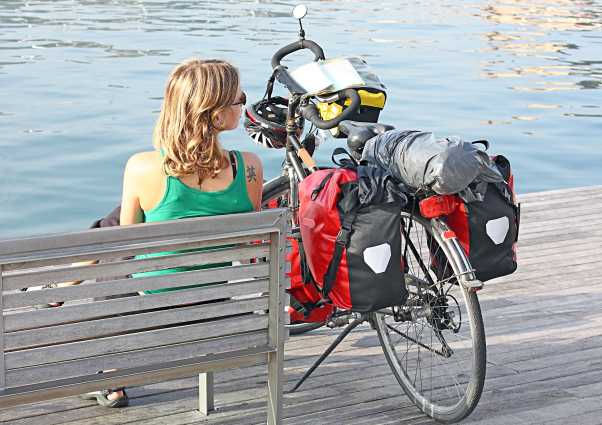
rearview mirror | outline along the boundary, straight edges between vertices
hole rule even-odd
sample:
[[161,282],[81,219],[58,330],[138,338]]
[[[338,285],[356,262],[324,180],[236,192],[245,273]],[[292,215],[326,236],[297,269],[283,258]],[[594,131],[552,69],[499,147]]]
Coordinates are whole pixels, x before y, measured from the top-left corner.
[[306,16],[307,12],[307,8],[304,4],[300,4],[296,6],[295,6],[293,10],[293,15],[296,19],[300,20]]

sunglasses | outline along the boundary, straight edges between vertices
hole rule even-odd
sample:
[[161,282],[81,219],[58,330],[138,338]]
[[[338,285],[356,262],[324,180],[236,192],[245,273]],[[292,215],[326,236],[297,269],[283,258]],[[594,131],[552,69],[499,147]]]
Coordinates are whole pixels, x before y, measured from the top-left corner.
[[241,93],[240,99],[231,105],[233,106],[242,105],[242,106],[246,105],[247,97],[246,99],[246,94],[243,90]]

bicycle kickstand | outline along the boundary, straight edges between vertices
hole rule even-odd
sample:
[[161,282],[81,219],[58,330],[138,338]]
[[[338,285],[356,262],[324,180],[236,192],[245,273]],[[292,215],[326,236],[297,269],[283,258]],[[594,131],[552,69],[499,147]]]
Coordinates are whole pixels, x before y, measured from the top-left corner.
[[354,328],[365,321],[364,317],[356,319],[346,326],[344,330],[317,360],[305,373],[303,376],[290,391],[286,393],[292,393],[296,391],[302,384],[317,368],[331,353],[343,340]]

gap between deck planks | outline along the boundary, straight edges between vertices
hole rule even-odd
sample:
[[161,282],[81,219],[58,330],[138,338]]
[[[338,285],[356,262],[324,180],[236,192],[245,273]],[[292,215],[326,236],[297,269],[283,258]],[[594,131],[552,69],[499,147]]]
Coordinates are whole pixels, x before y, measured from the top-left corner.
[[[521,237],[519,243],[519,270],[513,275],[490,282],[480,294],[488,340],[488,374],[483,395],[477,409],[464,423],[485,424],[560,424],[565,423],[600,424],[602,420],[602,308],[601,274],[597,259],[602,258],[602,232],[599,228],[602,206],[602,187],[588,187],[521,195],[522,209]],[[265,368],[254,367],[217,373],[215,394],[218,412],[205,420],[196,411],[196,382],[194,378],[156,384],[130,389],[132,407],[118,411],[105,409],[74,397],[0,411],[0,422],[7,425],[48,425],[58,423],[74,425],[119,424],[163,424],[180,425],[196,423],[237,424],[265,423]],[[374,332],[363,325],[347,339],[304,385],[296,394],[285,394],[285,424],[434,424],[411,404],[390,373]],[[285,389],[290,388],[339,331],[321,330],[298,337],[291,337],[286,346]]]

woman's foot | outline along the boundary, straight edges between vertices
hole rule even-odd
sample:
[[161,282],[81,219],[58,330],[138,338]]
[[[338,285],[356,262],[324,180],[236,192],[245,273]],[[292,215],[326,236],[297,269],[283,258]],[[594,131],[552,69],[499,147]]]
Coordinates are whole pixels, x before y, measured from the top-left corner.
[[129,402],[129,398],[126,393],[124,388],[118,388],[114,389],[102,390],[83,394],[80,397],[84,399],[96,399],[97,403],[102,406],[112,408],[117,408],[124,407],[128,406]]

